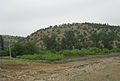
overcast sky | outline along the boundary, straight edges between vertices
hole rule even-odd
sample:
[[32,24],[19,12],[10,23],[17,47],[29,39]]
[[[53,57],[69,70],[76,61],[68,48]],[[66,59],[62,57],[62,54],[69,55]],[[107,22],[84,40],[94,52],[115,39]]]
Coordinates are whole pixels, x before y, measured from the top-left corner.
[[85,22],[89,22],[102,23],[106,23],[114,25],[120,25],[120,0],[0,0],[0,34],[12,35],[25,36],[29,35],[38,29],[47,27],[51,25],[57,25],[65,23],[80,22],[78,23]]

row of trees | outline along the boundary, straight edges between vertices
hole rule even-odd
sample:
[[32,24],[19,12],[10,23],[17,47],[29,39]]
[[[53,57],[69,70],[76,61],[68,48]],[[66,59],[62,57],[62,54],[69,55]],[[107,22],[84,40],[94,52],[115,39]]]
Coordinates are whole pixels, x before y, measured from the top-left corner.
[[103,48],[112,49],[113,47],[113,41],[117,39],[118,38],[117,34],[112,32],[113,33],[109,32],[103,32],[95,33],[97,32],[92,33],[90,37],[89,38],[89,39],[85,37],[82,35],[77,34],[73,31],[67,31],[64,33],[64,37],[60,40],[59,38],[59,41],[57,35],[53,34],[49,37],[49,36],[44,37],[43,41],[46,48],[46,49],[51,50],[56,50],[58,51],[62,49],[67,49],[69,50],[74,49],[78,49],[92,47]]

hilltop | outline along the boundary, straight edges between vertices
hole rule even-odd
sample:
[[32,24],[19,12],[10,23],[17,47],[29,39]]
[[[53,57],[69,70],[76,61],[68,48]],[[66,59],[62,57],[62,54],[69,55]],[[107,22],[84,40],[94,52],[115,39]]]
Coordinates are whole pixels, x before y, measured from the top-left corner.
[[[60,42],[64,37],[65,39],[65,33],[71,31],[72,31],[73,34],[74,32],[74,36],[79,35],[79,37],[82,37],[79,39],[83,39],[79,42],[82,42],[84,45],[84,47],[96,46],[97,45],[100,44],[101,47],[105,47],[103,39],[107,38],[110,44],[113,48],[120,47],[120,26],[115,26],[107,24],[91,23],[75,23],[69,24],[70,23],[66,24],[58,25],[48,27],[44,29],[37,30],[37,31],[28,36],[27,35],[27,40],[34,42],[35,44],[41,48],[46,48],[45,44],[43,40],[46,38],[44,37],[49,37],[49,38],[53,36],[54,34],[56,37],[55,39],[60,41],[57,42]],[[107,37],[103,38],[104,36],[109,36]],[[94,43],[96,43],[96,45],[92,45]],[[113,37],[110,37],[111,36]]]
[[4,47],[8,47],[9,39],[12,45],[13,44],[17,42],[29,41],[35,43],[39,48],[44,49],[50,49],[48,50],[55,49],[56,51],[56,47],[60,49],[78,49],[91,47],[106,48],[110,49],[113,48],[119,48],[120,46],[120,26],[116,26],[107,24],[93,23],[71,23],[73,24],[67,23],[69,24],[64,24],[52,26],[47,27],[47,28],[36,30],[38,31],[34,32],[25,38],[25,37],[14,36],[6,35],[2,35],[4,42]]

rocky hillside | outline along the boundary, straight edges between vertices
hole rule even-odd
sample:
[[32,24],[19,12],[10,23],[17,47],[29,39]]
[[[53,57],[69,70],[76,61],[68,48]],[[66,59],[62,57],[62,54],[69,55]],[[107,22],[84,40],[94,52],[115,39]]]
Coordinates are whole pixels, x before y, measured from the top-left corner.
[[[23,41],[24,37],[15,36],[5,35],[1,35],[4,42],[4,47],[7,48],[9,44],[9,40],[10,42],[11,45],[19,41]],[[0,48],[1,48],[1,47],[0,46]]]
[[[101,32],[107,33],[111,33],[111,37],[113,34],[113,37],[117,37],[112,39],[111,38],[112,42],[111,45],[114,47],[120,47],[120,26],[112,26],[107,24],[103,24],[89,23],[75,23],[69,24],[69,23],[67,24],[58,25],[47,27],[49,28],[41,29],[33,33],[27,37],[27,40],[34,42],[40,47],[42,48],[44,47],[44,43],[43,40],[46,36],[51,37],[52,34],[57,35],[57,39],[62,40],[65,36],[64,37],[65,33],[65,32],[69,31],[73,31],[75,33],[73,34],[79,35],[83,37],[84,41],[87,41],[88,45],[89,44],[95,43],[94,39],[97,40],[97,39],[94,38],[98,38],[99,39],[99,35],[92,35],[94,34],[103,33]],[[102,40],[100,40],[95,42],[98,42],[101,44],[102,47]],[[93,37],[92,39],[90,38]],[[108,38],[107,36],[106,38]],[[107,39],[109,40],[111,39]]]

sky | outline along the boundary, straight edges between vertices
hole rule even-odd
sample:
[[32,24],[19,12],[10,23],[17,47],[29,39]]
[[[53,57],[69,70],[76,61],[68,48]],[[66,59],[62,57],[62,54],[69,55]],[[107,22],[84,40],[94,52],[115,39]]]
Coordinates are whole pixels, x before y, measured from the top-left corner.
[[85,22],[104,23],[106,23],[112,25],[120,25],[120,0],[0,0],[0,34],[4,35],[23,36],[25,37],[38,30],[39,29],[43,28],[48,27],[51,25],[53,26],[55,25],[59,25],[65,23],[71,23],[76,22],[80,23]]

